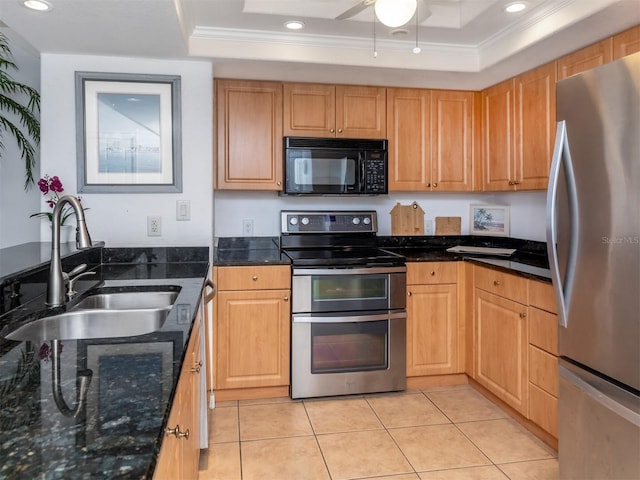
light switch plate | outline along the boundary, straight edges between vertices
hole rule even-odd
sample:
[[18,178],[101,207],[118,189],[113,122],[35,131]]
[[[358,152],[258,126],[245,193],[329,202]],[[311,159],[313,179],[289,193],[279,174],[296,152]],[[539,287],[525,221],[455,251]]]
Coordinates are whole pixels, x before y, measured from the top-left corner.
[[181,221],[186,221],[190,220],[190,200],[176,200],[176,220]]

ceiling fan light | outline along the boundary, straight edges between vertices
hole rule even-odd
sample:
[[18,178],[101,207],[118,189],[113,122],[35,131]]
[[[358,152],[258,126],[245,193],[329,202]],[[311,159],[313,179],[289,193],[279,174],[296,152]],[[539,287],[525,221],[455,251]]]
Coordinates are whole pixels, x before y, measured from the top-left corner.
[[376,15],[379,21],[388,27],[395,28],[404,25],[409,22],[415,13],[417,8],[417,0],[376,0],[374,7]]

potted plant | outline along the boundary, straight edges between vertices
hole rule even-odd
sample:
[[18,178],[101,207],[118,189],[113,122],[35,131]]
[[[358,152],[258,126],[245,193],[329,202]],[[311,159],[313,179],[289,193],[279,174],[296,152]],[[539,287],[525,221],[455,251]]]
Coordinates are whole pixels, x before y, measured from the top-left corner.
[[[25,191],[34,183],[32,168],[35,166],[36,156],[35,146],[39,145],[40,137],[40,124],[37,114],[40,109],[40,95],[36,89],[18,82],[12,78],[9,71],[19,69],[14,62],[7,38],[4,34],[0,31],[0,151],[4,149],[5,143],[5,134],[8,133],[14,137],[21,151],[21,157],[25,163]],[[17,123],[12,119],[17,116]],[[6,117],[7,112],[12,118]],[[22,130],[26,128],[26,135]],[[22,103],[27,100],[26,106]]]

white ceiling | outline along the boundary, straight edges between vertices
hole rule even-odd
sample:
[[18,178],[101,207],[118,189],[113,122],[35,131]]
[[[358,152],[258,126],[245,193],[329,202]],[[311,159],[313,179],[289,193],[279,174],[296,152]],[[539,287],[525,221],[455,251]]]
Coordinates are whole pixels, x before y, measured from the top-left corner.
[[[34,12],[23,7],[20,0],[0,0],[0,20],[40,52],[178,59],[183,58],[212,59],[215,73],[224,76],[304,78],[328,80],[344,74],[345,68],[362,83],[415,84],[455,88],[480,88],[562,55],[611,34],[640,23],[640,0],[526,0],[530,7],[522,13],[507,14],[502,7],[513,0],[425,0],[432,14],[418,26],[418,42],[423,51],[418,55],[411,53],[416,41],[415,20],[400,29],[390,29],[377,22],[375,26],[375,43],[378,54],[374,57],[374,14],[371,6],[349,20],[334,20],[338,15],[357,4],[360,0],[48,0],[54,6],[50,12]],[[291,19],[302,20],[306,26],[299,32],[286,31],[284,22]]]

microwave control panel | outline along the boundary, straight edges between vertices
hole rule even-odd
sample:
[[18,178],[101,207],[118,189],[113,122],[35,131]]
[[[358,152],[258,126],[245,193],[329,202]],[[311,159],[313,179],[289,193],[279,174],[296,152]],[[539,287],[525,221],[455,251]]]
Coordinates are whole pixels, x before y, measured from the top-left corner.
[[365,194],[387,194],[387,163],[386,152],[382,151],[371,151],[367,153],[365,161]]

